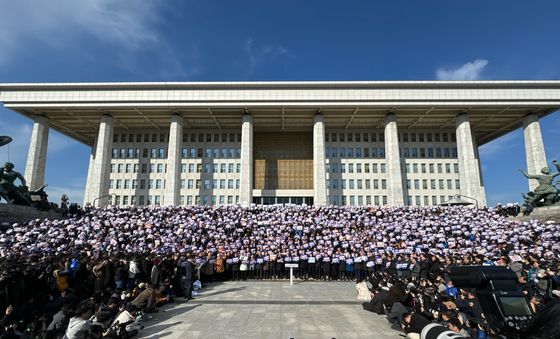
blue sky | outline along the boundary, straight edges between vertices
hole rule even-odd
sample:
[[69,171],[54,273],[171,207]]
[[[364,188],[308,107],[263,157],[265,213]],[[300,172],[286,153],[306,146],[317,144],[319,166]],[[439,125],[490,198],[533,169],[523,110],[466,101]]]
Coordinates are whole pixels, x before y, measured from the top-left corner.
[[[84,0],[20,1],[0,0],[0,82],[139,81],[318,80],[545,79],[560,79],[560,53],[558,16],[560,5],[559,1],[494,1],[482,0],[460,1],[414,1],[410,0],[376,1],[216,1]],[[526,167],[522,133],[518,130],[481,148],[482,165],[489,204],[520,200],[520,193],[527,189],[527,184],[516,169]],[[89,149],[51,130],[49,142],[46,179],[55,202],[62,192],[81,203],[86,177]],[[0,161],[11,160],[23,173],[31,129],[29,120],[0,107],[0,135],[13,135],[17,141],[0,149]],[[560,157],[560,114],[555,114],[540,121],[549,162]]]

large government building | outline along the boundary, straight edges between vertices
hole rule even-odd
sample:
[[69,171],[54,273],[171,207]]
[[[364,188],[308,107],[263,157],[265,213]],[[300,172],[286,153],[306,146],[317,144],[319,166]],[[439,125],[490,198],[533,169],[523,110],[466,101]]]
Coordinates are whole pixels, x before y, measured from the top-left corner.
[[44,83],[0,84],[0,99],[6,107],[34,120],[25,174],[31,190],[44,184],[49,129],[53,128],[91,148],[84,203],[128,205],[261,204],[409,205],[433,205],[442,203],[459,194],[481,206],[486,202],[478,150],[480,146],[518,128],[523,128],[528,172],[537,174],[547,163],[538,119],[560,108],[560,81],[376,81],[372,82],[218,82],[112,83]]

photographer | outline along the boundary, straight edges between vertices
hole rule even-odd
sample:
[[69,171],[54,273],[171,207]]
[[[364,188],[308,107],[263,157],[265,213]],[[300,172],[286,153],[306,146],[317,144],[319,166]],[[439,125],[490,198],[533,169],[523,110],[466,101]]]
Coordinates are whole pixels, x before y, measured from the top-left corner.
[[95,312],[95,305],[88,301],[87,301],[80,304],[76,310],[76,315],[69,320],[68,327],[64,335],[63,339],[85,339],[88,332],[93,323],[90,319]]

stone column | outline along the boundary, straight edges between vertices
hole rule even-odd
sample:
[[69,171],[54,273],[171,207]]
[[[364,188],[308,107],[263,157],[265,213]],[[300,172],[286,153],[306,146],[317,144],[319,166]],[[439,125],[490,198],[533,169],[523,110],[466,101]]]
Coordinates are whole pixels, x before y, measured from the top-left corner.
[[113,138],[113,118],[109,115],[102,115],[100,119],[99,131],[98,133],[91,179],[90,184],[90,194],[91,202],[95,201],[95,206],[103,207],[108,204],[108,197],[103,197],[109,194],[109,188],[108,184],[110,175],[109,170],[111,162],[111,150]]
[[166,185],[163,204],[177,206],[180,202],[180,189],[179,185],[180,179],[181,153],[183,129],[183,118],[178,114],[173,114],[171,117],[171,121],[169,137],[169,141],[167,155],[167,162]]
[[476,145],[470,127],[469,117],[467,113],[462,113],[457,116],[455,121],[456,127],[456,135],[459,171],[460,187],[460,194],[466,197],[475,198],[478,202],[478,206],[482,207],[485,203],[483,195],[481,195],[481,182],[478,162],[475,156],[475,149]]
[[84,198],[83,205],[84,207],[87,203],[91,203],[94,198],[91,197],[91,186],[92,176],[94,165],[95,159],[95,155],[97,140],[97,136],[95,136],[93,145],[91,148],[90,158],[89,160],[88,171],[84,193]]
[[47,151],[49,128],[49,124],[48,119],[44,116],[36,116],[34,120],[31,138],[28,153],[24,178],[25,177],[27,185],[30,190],[35,190],[44,184],[45,171]]
[[479,152],[479,148],[478,146],[474,146],[476,160],[479,173],[479,177],[480,183],[479,192],[480,206],[486,206],[486,197],[484,185],[484,181],[482,173],[482,168],[480,156]]
[[327,194],[326,179],[325,145],[325,135],[324,116],[321,114],[316,114],[314,118],[313,129],[313,178],[314,200],[314,205],[324,205],[328,204]]
[[249,114],[244,114],[242,120],[241,152],[241,159],[240,188],[239,193],[241,206],[246,207],[250,206],[252,204],[253,196],[252,192],[253,188],[253,117]]
[[404,195],[402,177],[401,161],[399,147],[397,122],[396,121],[396,115],[393,113],[387,113],[385,120],[385,128],[384,132],[385,140],[385,155],[387,174],[387,181],[388,197],[387,201],[389,205],[404,205]]
[[[527,167],[528,174],[541,174],[542,168],[547,166],[547,164],[544,146],[542,138],[541,130],[538,116],[532,112],[523,119],[523,124],[525,147]],[[529,179],[529,188],[532,192],[538,185],[538,182],[534,179]]]

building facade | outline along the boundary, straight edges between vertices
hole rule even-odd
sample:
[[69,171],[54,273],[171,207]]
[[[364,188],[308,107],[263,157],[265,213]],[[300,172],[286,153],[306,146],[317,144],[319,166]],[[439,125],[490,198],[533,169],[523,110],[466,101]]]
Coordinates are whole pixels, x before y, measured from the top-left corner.
[[43,184],[49,128],[53,128],[91,147],[84,202],[99,205],[202,205],[252,204],[415,205],[436,205],[447,201],[458,193],[481,206],[486,204],[478,147],[517,128],[524,128],[528,172],[536,173],[547,164],[538,119],[560,108],[560,81],[471,81],[463,82],[259,82],[229,83],[102,83],[60,84],[0,84],[0,99],[6,107],[34,119],[34,124],[25,175],[32,189]]

